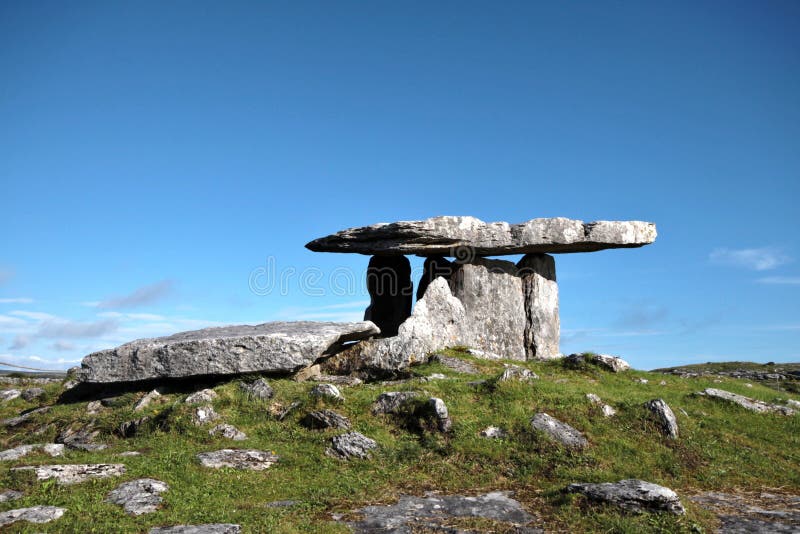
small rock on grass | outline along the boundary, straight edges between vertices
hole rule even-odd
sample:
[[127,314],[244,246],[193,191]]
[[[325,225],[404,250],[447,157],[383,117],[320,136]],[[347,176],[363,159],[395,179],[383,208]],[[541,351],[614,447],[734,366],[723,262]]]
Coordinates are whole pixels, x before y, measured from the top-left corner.
[[240,382],[239,385],[240,389],[250,398],[262,400],[268,400],[274,396],[274,390],[264,378],[261,378],[251,382]]
[[339,390],[335,385],[327,383],[319,383],[312,388],[310,392],[310,396],[317,398],[327,398],[335,400],[344,400],[344,399]]
[[565,489],[569,493],[580,493],[593,501],[611,504],[632,512],[663,511],[678,515],[684,514],[685,510],[675,492],[668,488],[649,482],[633,479],[629,479],[613,483],[602,483],[598,484],[584,483],[571,484]]
[[158,389],[154,389],[145,395],[135,403],[133,410],[135,411],[140,411],[149,406],[152,402],[156,400],[162,396]]
[[501,428],[494,426],[490,426],[481,431],[480,435],[483,437],[493,439],[503,439],[508,436],[507,432]]
[[150,421],[150,417],[145,416],[134,420],[124,422],[119,425],[117,431],[120,436],[124,438],[129,438],[134,436]]
[[22,391],[21,395],[23,399],[30,402],[35,400],[45,395],[45,391],[43,388],[36,387],[32,388],[26,389]]
[[566,447],[576,449],[582,449],[588,446],[588,442],[582,433],[568,424],[564,423],[545,413],[537,413],[531,420],[532,429],[542,432],[552,440],[560,443]]
[[38,480],[45,480],[53,478],[61,485],[69,485],[83,482],[92,478],[104,478],[123,475],[126,470],[124,464],[68,464],[66,465],[51,465],[27,466],[12,468],[12,471],[34,471]]
[[241,529],[240,525],[234,524],[206,524],[202,525],[180,525],[168,527],[155,527],[149,530],[149,534],[241,534]]
[[0,400],[6,402],[20,397],[21,393],[18,389],[8,389],[0,391]]
[[227,467],[242,470],[254,470],[259,471],[268,469],[279,460],[278,456],[273,453],[268,451],[239,449],[223,449],[221,450],[197,454],[197,457],[203,466],[211,468],[218,468]]
[[793,409],[787,406],[775,405],[723,390],[712,388],[708,388],[698,394],[700,395],[720,399],[740,406],[748,410],[758,413],[767,413],[771,412],[778,413],[785,415],[792,415],[796,413]]
[[29,444],[27,445],[22,445],[0,452],[0,461],[9,461],[16,460],[39,449],[53,457],[59,456],[63,455],[65,446],[62,444]]
[[9,525],[18,521],[25,521],[38,524],[46,523],[60,518],[66,511],[66,509],[52,506],[36,506],[32,507],[12,510],[0,513],[0,526],[4,526]]
[[653,399],[645,404],[646,408],[651,412],[662,433],[667,436],[674,439],[678,438],[678,426],[676,418],[672,410],[663,399]]
[[204,424],[212,422],[219,419],[220,415],[214,410],[213,406],[210,405],[206,406],[197,407],[193,412],[192,419],[195,425],[200,426]]
[[332,410],[321,410],[311,412],[304,417],[302,424],[308,428],[316,430],[335,429],[349,429],[351,425],[349,419]]
[[593,393],[587,393],[586,397],[592,404],[599,405],[604,416],[607,417],[611,417],[617,414],[615,409],[609,405],[602,402],[601,398],[597,395]]
[[188,396],[185,400],[185,404],[198,404],[209,403],[218,397],[217,393],[211,389],[203,389],[192,394]]
[[330,456],[344,460],[348,460],[353,458],[366,459],[371,456],[371,451],[377,448],[377,443],[373,440],[357,432],[352,432],[332,437],[332,446],[325,452]]
[[449,412],[447,407],[442,399],[434,397],[431,397],[428,401],[427,405],[428,411],[433,417],[437,425],[437,429],[441,432],[448,432],[452,426],[452,421],[449,416]]
[[511,364],[507,364],[505,369],[498,379],[498,382],[511,381],[511,380],[522,381],[528,381],[534,379],[539,379],[539,376],[535,373],[526,368]]
[[22,492],[14,490],[6,490],[1,492],[0,493],[0,503],[16,500],[24,496]]
[[135,480],[121,484],[107,495],[106,502],[121,505],[127,513],[134,515],[140,515],[155,512],[163,500],[160,494],[168,490],[168,484],[154,479],[145,478]]
[[404,404],[420,396],[419,392],[408,391],[403,392],[385,392],[379,395],[372,407],[372,412],[374,415],[381,414],[393,414],[398,412]]
[[430,362],[438,363],[447,368],[459,373],[468,374],[478,374],[478,370],[476,366],[470,362],[465,360],[436,353],[429,357]]
[[209,435],[214,436],[220,435],[219,436],[236,441],[242,441],[247,439],[247,435],[232,425],[222,423],[209,430]]

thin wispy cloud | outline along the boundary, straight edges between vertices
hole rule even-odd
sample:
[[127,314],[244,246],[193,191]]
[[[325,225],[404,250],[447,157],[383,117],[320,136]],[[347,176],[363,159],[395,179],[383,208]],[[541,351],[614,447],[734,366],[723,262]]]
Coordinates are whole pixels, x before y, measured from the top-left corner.
[[24,297],[17,297],[15,298],[0,298],[0,304],[26,304],[33,303],[35,299]]
[[800,285],[800,277],[796,276],[771,276],[769,277],[764,277],[757,280],[757,282],[762,284],[779,285]]
[[25,310],[15,310],[9,312],[9,315],[12,315],[29,319],[40,321],[56,319],[54,315],[42,312],[29,311]]
[[31,340],[29,336],[21,335],[17,335],[14,339],[13,343],[9,346],[9,350],[20,350],[26,348],[30,344]]
[[36,334],[37,337],[53,339],[54,338],[89,338],[98,337],[116,330],[120,327],[117,320],[111,319],[89,322],[82,322],[59,319],[42,321]]
[[147,285],[139,288],[127,295],[108,298],[97,303],[96,307],[103,309],[126,309],[155,303],[170,294],[175,286],[173,280],[163,280],[153,284]]
[[759,271],[764,271],[776,268],[789,262],[791,259],[780,250],[774,247],[763,247],[759,248],[734,249],[726,248],[718,248],[713,250],[708,257],[710,261],[717,264],[734,266]]
[[61,352],[72,351],[76,349],[76,346],[72,343],[65,341],[60,340],[53,343],[48,346],[53,350]]

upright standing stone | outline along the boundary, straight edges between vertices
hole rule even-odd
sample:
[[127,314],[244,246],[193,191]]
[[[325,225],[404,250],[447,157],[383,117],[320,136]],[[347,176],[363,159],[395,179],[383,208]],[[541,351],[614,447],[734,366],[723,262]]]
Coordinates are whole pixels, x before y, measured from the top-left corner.
[[517,267],[509,261],[476,258],[469,263],[455,264],[450,283],[452,294],[463,303],[465,314],[463,344],[498,354],[507,359],[524,360],[526,356],[524,338],[526,315],[522,289],[522,281],[517,275]]
[[413,288],[410,264],[409,260],[404,256],[374,256],[370,259],[367,271],[367,287],[372,301],[365,312],[364,321],[372,321],[380,328],[382,337],[388,337],[397,335],[400,324],[411,315]]
[[425,258],[423,266],[423,273],[418,285],[416,296],[417,301],[423,297],[427,288],[432,281],[438,277],[442,277],[449,281],[452,274],[453,268],[453,264],[443,256],[431,256]]
[[559,357],[560,326],[558,292],[556,277],[555,261],[552,256],[545,254],[526,254],[517,265],[517,271],[522,283],[525,313],[524,343],[526,359],[549,359]]

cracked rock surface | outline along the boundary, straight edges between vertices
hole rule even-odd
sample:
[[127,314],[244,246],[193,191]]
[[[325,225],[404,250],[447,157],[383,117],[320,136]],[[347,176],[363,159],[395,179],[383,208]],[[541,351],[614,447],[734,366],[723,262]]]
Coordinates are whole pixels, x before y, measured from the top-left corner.
[[154,479],[145,478],[131,481],[122,484],[110,492],[106,497],[106,501],[123,506],[125,511],[133,515],[140,515],[155,512],[163,500],[160,494],[168,490],[168,484]]

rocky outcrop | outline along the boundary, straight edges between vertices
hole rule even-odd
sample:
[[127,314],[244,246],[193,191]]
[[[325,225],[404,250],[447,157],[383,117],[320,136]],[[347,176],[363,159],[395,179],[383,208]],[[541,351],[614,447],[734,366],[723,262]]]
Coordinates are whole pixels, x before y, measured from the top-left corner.
[[314,430],[339,429],[350,429],[351,425],[349,419],[331,410],[320,410],[318,411],[312,411],[303,418],[302,423],[305,427]]
[[33,471],[39,480],[55,479],[60,485],[69,485],[83,482],[93,478],[105,478],[123,475],[126,470],[124,464],[69,464],[65,465],[50,465],[28,466],[12,468],[12,471]]
[[738,405],[750,411],[761,413],[779,413],[785,415],[794,415],[796,411],[786,406],[771,404],[762,401],[749,398],[745,396],[714,388],[708,388],[697,394],[718,399]]
[[572,354],[564,358],[564,363],[569,366],[576,367],[585,364],[592,364],[612,372],[621,372],[632,368],[626,361],[619,357],[605,354],[584,353]]
[[223,423],[224,424],[219,424],[212,428],[208,433],[212,436],[220,436],[235,441],[243,441],[247,439],[247,435],[232,425]]
[[352,228],[309,242],[305,247],[316,252],[339,252],[375,255],[397,255],[414,254],[422,256],[441,256],[460,257],[459,249],[466,249],[474,256],[484,256],[538,253],[588,252],[612,248],[640,247],[655,241],[657,234],[654,223],[635,221],[598,221],[589,223],[563,218],[540,218],[517,224],[502,222],[487,223],[470,216],[442,216],[419,221],[405,221]]
[[18,521],[26,521],[32,523],[40,524],[47,523],[60,518],[66,511],[66,509],[52,506],[35,506],[33,507],[11,510],[0,513],[0,526],[4,526],[9,525]]
[[531,420],[531,424],[532,428],[545,434],[548,438],[561,444],[568,448],[577,449],[582,449],[588,446],[588,441],[581,432],[569,425],[560,421],[545,413],[537,413]]
[[654,399],[646,403],[645,406],[651,413],[656,423],[663,434],[674,439],[678,438],[678,426],[676,418],[673,412],[666,402],[662,399]]
[[197,454],[197,458],[203,466],[211,468],[218,468],[227,467],[240,470],[254,470],[259,471],[268,469],[280,459],[273,452],[257,450],[225,449],[216,451]]
[[571,484],[565,490],[570,493],[580,493],[593,501],[611,504],[632,512],[660,511],[680,515],[684,514],[685,510],[675,492],[668,488],[641,480],[630,479],[612,483],[602,483],[598,484],[584,483]]
[[382,338],[396,335],[399,327],[411,314],[413,293],[413,284],[411,278],[411,267],[408,259],[403,256],[374,256],[370,259],[367,271],[367,288],[371,299],[369,307],[365,311],[364,320],[373,322],[380,329]]
[[251,382],[240,382],[239,387],[244,394],[251,398],[261,400],[268,400],[274,396],[274,391],[267,381],[266,379],[261,378]]
[[319,358],[337,351],[344,343],[363,339],[380,334],[379,329],[369,321],[353,323],[308,322],[275,322],[252,326],[232,326],[211,328],[181,333],[159,338],[137,340],[112,349],[96,352],[85,357],[78,375],[83,383],[111,383],[210,375],[232,375],[254,372],[289,373],[312,364]]
[[373,450],[377,448],[377,443],[371,439],[358,432],[351,432],[333,437],[331,441],[331,447],[325,451],[330,456],[343,460],[347,460],[355,458],[362,459],[366,459],[370,457]]
[[135,515],[140,515],[155,512],[158,508],[163,500],[160,494],[170,489],[166,483],[153,479],[145,478],[131,481],[122,484],[110,492],[106,498],[106,502],[121,505],[128,514]]
[[39,387],[29,388],[22,391],[21,395],[24,400],[31,402],[35,400],[39,399],[45,395],[46,393],[44,389]]

